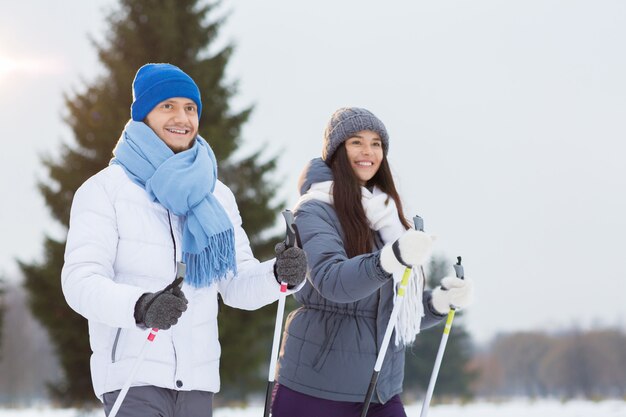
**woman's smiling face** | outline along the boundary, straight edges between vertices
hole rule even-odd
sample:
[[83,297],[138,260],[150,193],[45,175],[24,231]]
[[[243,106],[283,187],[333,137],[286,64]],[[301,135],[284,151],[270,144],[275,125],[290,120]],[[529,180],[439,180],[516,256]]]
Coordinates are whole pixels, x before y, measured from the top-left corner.
[[345,141],[345,147],[348,160],[353,171],[359,180],[360,185],[364,186],[377,172],[380,167],[383,157],[383,147],[382,140],[378,134],[369,130],[364,130],[356,133]]

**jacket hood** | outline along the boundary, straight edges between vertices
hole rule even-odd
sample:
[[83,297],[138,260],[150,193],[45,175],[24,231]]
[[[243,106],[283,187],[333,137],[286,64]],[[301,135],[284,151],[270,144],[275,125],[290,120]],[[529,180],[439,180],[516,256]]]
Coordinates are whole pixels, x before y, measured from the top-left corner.
[[313,184],[328,181],[333,181],[333,175],[330,167],[320,158],[315,158],[308,163],[303,170],[298,181],[298,185],[301,195],[304,195],[310,188]]

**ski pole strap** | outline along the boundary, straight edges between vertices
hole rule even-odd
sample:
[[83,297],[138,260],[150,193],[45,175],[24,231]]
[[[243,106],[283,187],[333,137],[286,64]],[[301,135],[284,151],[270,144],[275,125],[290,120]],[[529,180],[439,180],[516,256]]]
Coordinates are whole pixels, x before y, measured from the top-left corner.
[[184,279],[186,272],[186,264],[182,262],[177,262],[176,275],[174,281],[171,283],[165,288],[164,288],[163,292],[166,292],[173,289],[173,288],[181,286],[182,283]]
[[395,257],[401,264],[407,268],[411,268],[411,266],[405,262],[402,258],[399,247],[399,239],[397,239],[392,245],[392,249]]
[[[395,257],[401,264],[407,268],[412,268],[412,266],[404,261],[401,254],[399,247],[399,240],[396,240],[392,245],[392,249]],[[423,219],[417,215],[413,217],[414,227],[415,230],[422,231],[424,230],[424,224]]]
[[176,287],[179,287],[182,283],[184,279],[183,277],[176,277],[173,282],[163,289],[162,292],[167,292],[171,290]]

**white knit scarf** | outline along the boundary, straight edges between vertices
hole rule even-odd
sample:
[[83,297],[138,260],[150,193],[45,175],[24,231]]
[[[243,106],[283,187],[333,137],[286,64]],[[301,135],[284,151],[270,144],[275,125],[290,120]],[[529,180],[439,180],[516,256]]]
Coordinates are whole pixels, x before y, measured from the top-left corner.
[[[362,197],[361,201],[370,227],[378,233],[385,244],[394,242],[406,230],[400,221],[397,209],[393,199],[376,187],[371,191],[361,186]],[[414,269],[406,290],[404,301],[398,313],[398,319],[395,329],[395,345],[411,345],[420,331],[421,318],[424,314],[422,300],[423,276]],[[306,194],[302,195],[296,204],[294,211],[304,202],[310,200],[317,200],[333,205],[332,189],[333,181],[327,181],[313,184]],[[396,287],[394,284],[394,305],[397,299]],[[394,277],[398,282],[400,277]]]

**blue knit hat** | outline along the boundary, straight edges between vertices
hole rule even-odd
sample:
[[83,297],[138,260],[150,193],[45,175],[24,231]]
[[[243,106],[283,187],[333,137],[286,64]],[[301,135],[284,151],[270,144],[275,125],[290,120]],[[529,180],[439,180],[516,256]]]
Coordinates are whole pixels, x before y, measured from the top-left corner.
[[200,117],[202,108],[201,97],[199,89],[193,79],[179,68],[173,65],[166,63],[150,63],[142,66],[136,73],[133,83],[133,102],[131,106],[131,116],[134,121],[143,121],[147,115],[156,105],[165,100],[174,97],[181,97],[188,98],[194,101],[198,107],[198,117]]
[[323,142],[322,157],[324,161],[330,162],[334,153],[340,145],[352,136],[360,131],[367,130],[373,131],[379,135],[382,142],[384,155],[387,155],[389,146],[389,137],[386,129],[383,123],[372,113],[364,108],[352,107],[341,108],[334,112],[325,129]]

